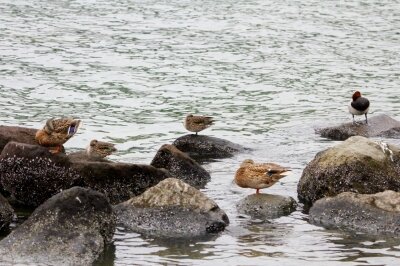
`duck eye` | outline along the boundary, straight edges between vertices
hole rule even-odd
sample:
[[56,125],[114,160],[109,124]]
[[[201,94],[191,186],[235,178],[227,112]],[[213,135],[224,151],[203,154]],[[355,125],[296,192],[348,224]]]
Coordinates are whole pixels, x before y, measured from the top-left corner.
[[271,177],[273,174],[273,173],[270,169],[267,173],[267,175]]

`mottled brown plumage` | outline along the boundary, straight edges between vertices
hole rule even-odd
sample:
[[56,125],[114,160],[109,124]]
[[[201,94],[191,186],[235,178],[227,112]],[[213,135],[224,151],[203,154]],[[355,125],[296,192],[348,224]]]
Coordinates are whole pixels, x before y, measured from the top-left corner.
[[274,163],[254,163],[253,160],[248,159],[244,160],[240,167],[236,172],[235,177],[235,183],[239,186],[245,188],[252,188],[256,189],[256,193],[259,194],[259,189],[265,188],[269,187],[273,185],[280,179],[287,175],[290,170],[287,168]]
[[68,140],[76,133],[78,129],[80,124],[80,120],[75,119],[71,118],[64,118],[56,119],[52,118],[52,119],[47,120],[45,126],[41,129],[36,132],[35,138],[37,142],[41,145],[49,148],[50,152],[55,153],[62,151],[62,145]]
[[211,126],[214,122],[213,117],[207,116],[197,116],[190,114],[188,115],[187,115],[184,121],[184,125],[187,130],[193,132],[197,133]]
[[116,145],[111,143],[96,140],[92,140],[86,150],[87,156],[90,158],[104,158],[109,155],[118,150],[114,147]]

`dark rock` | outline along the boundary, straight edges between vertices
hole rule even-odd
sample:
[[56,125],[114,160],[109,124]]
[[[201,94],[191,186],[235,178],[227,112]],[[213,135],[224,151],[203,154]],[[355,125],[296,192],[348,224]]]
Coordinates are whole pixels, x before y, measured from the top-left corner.
[[380,142],[376,142],[360,136],[355,136],[335,146],[317,154],[315,158],[304,169],[297,188],[299,200],[309,205],[321,198],[328,196],[334,196],[346,191],[357,192],[363,194],[371,194],[388,190],[400,191],[400,151],[397,147]]
[[117,205],[114,208],[117,215],[117,219],[121,226],[133,231],[146,235],[158,237],[183,238],[202,237],[222,231],[229,224],[229,220],[226,214],[220,209],[216,203],[199,191],[180,180],[173,178],[169,178],[162,181],[139,196]]
[[387,191],[375,194],[360,194],[349,192],[345,192],[333,197],[324,198],[316,201],[309,211],[310,222],[329,228],[338,228],[357,233],[362,232],[371,235],[378,236],[385,235],[391,237],[400,237],[400,193],[388,190]]
[[1,152],[8,142],[12,141],[24,143],[29,144],[37,144],[36,140],[35,139],[35,135],[37,131],[37,129],[21,127],[13,126],[0,126],[0,152]]
[[162,180],[170,177],[169,172],[164,169],[159,169],[149,165],[145,165],[121,163],[89,162],[74,162],[71,167],[81,176],[82,182],[82,186],[92,188],[105,194],[113,205],[129,199],[142,193],[147,189],[155,185]]
[[319,134],[323,137],[328,138],[334,140],[345,140],[352,136],[377,137],[383,137],[400,138],[400,122],[386,115],[378,115],[368,119],[368,125],[364,122],[358,122],[354,124],[352,122],[346,123],[336,126],[319,129],[315,132]]
[[246,149],[240,145],[233,143],[229,141],[218,138],[202,135],[189,134],[184,136],[180,137],[173,142],[173,145],[183,152],[188,153],[190,157],[195,158],[210,158],[208,159],[217,158],[225,158],[234,156],[237,153]]
[[112,208],[105,196],[98,192],[88,189],[77,187],[73,187],[54,196],[48,200],[35,210],[29,218],[0,242],[0,263],[3,265],[7,263],[13,264],[23,264],[36,265],[40,264],[49,265],[91,265],[103,251],[106,243],[111,242],[115,229],[115,217],[113,213]]
[[4,148],[0,156],[0,173],[1,183],[3,187],[20,205],[32,207],[36,207],[52,196],[64,189],[70,188],[79,182],[80,177],[75,171],[71,169],[71,165],[67,157],[63,153],[55,154],[50,153],[47,148],[36,145],[32,145],[14,142],[9,142]]
[[253,218],[262,219],[270,219],[277,218],[281,216],[287,215],[296,210],[297,204],[295,200],[291,197],[287,197],[278,195],[266,194],[252,194],[239,201],[236,206],[239,213],[249,215]]
[[172,176],[179,179],[192,186],[196,188],[204,188],[207,182],[211,180],[210,174],[201,166],[195,161],[172,145],[164,144],[158,151],[151,163],[151,165],[157,168],[165,168],[170,172]]
[[11,223],[14,216],[14,211],[8,201],[0,194],[0,232],[7,231],[10,224]]
[[170,176],[168,171],[148,165],[141,165],[107,162],[103,162],[81,161],[83,162],[70,161],[69,157],[62,153],[56,154],[52,154],[45,148],[40,146],[11,142],[6,145],[0,156],[0,173],[1,183],[4,189],[9,192],[19,205],[31,207],[37,207],[46,200],[60,191],[78,185],[84,187],[89,187],[104,193],[114,205],[144,192],[149,187],[153,186],[162,180]]

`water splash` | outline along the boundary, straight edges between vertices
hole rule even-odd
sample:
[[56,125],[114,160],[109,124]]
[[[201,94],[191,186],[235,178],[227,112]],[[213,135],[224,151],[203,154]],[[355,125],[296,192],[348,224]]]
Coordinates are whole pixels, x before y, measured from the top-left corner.
[[382,141],[378,141],[376,142],[381,148],[383,153],[385,154],[389,154],[389,157],[392,162],[394,161],[393,158],[393,151],[389,148],[388,144]]

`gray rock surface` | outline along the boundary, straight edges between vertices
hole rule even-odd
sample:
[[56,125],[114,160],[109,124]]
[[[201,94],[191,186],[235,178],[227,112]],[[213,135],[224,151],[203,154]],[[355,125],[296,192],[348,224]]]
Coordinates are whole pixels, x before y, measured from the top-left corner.
[[239,213],[249,215],[253,218],[262,219],[270,219],[277,218],[281,216],[287,215],[296,210],[297,204],[295,200],[291,197],[283,196],[279,195],[265,194],[251,194],[238,202],[236,206]]
[[0,265],[23,265],[27,264],[32,265],[91,265],[103,251],[106,244],[111,242],[115,229],[115,217],[113,213],[112,208],[105,196],[98,192],[92,190],[79,187],[73,187],[54,196],[37,208],[27,220],[0,242]]
[[70,188],[77,185],[84,187],[90,187],[105,194],[113,204],[119,203],[140,194],[150,187],[155,185],[160,181],[170,176],[168,171],[148,165],[142,165],[107,162],[98,162],[84,161],[82,162],[70,161],[69,157],[62,153],[56,154],[51,154],[46,148],[36,145],[32,145],[13,142],[9,142],[3,150],[0,156],[0,181],[3,187],[15,200],[19,205],[31,207],[36,207],[52,196],[56,194],[61,190]]
[[334,197],[329,197],[321,199],[314,203],[309,212],[310,222],[329,228],[338,228],[357,233],[362,232],[368,235],[379,236],[385,235],[389,237],[400,237],[400,193],[389,190],[374,194],[361,194],[349,192],[344,192]]
[[178,138],[173,143],[173,145],[183,152],[188,153],[190,157],[195,158],[207,158],[207,159],[232,157],[239,152],[244,150],[245,148],[242,146],[223,139],[202,135],[189,134]]
[[204,168],[191,158],[172,145],[166,144],[160,148],[150,164],[151,165],[157,168],[162,168],[166,169],[170,172],[172,176],[179,179],[192,186],[196,188],[204,188],[207,182],[211,180],[211,176]]
[[368,118],[368,124],[366,124],[364,120],[362,121],[357,121],[357,123],[350,122],[335,126],[325,128],[317,129],[316,133],[320,134],[323,137],[328,138],[334,140],[345,140],[352,136],[377,137],[383,137],[400,138],[400,122],[384,114]]
[[7,200],[0,194],[0,232],[7,231],[8,231],[9,226],[14,216],[14,211],[13,209]]
[[298,185],[298,196],[300,201],[310,205],[318,199],[328,196],[334,196],[343,192],[349,191],[364,194],[372,194],[388,190],[400,191],[400,152],[399,148],[392,145],[373,141],[364,137],[354,136],[339,144],[324,151],[318,153],[314,159],[304,169]]
[[229,224],[229,220],[225,212],[220,209],[217,204],[202,193],[193,187],[176,178],[169,178],[162,181],[139,196],[133,198],[114,207],[119,224],[128,229],[143,234],[158,237],[183,238],[201,237],[223,231],[225,227]]
[[37,131],[37,129],[21,127],[13,126],[0,126],[0,152],[1,152],[8,142],[12,141],[30,144],[37,144],[36,140],[35,139],[35,135]]

